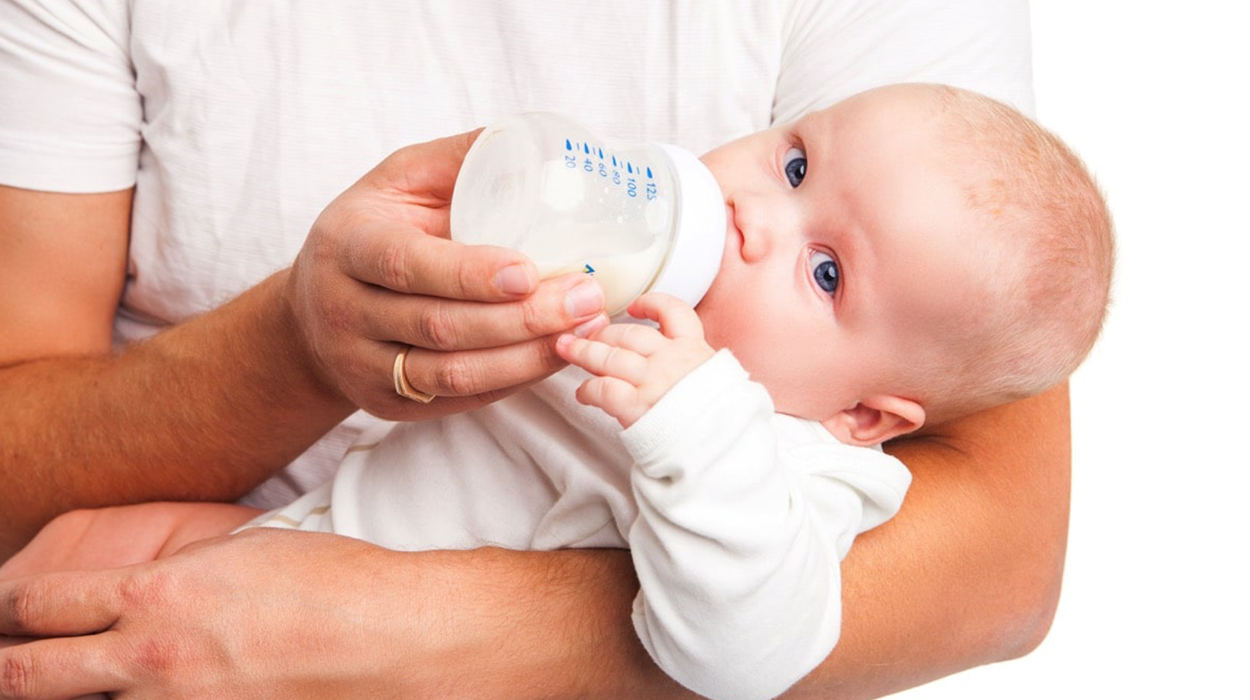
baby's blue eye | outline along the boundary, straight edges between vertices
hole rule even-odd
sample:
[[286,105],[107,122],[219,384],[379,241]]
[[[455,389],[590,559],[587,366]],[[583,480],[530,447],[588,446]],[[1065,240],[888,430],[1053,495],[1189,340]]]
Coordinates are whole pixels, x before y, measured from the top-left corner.
[[783,170],[789,183],[796,188],[801,184],[805,177],[806,171],[806,158],[804,152],[798,148],[791,148],[785,154],[783,158]]
[[838,264],[829,254],[816,251],[811,254],[810,263],[813,277],[817,285],[824,291],[830,295],[835,294],[840,282],[840,272]]

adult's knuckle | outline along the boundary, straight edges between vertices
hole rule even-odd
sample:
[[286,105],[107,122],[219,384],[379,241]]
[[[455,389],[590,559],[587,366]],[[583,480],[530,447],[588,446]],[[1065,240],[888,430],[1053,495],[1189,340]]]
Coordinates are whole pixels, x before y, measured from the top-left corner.
[[452,298],[461,299],[468,299],[472,297],[472,292],[476,288],[481,272],[472,265],[464,264],[460,264],[455,266],[455,273],[451,277],[453,288],[450,290]]
[[301,252],[306,251],[320,264],[336,264],[344,250],[348,249],[357,238],[360,229],[366,218],[359,208],[351,205],[349,196],[340,195],[318,216],[311,227]]
[[37,678],[35,657],[27,649],[17,646],[6,650],[3,662],[3,669],[0,673],[0,698],[18,700],[26,698],[35,697]]
[[18,636],[27,636],[35,627],[44,605],[45,594],[40,584],[36,581],[29,581],[17,586],[10,592],[4,605],[6,618],[9,624]]
[[543,308],[534,300],[521,305],[521,325],[528,337],[538,337],[552,333],[549,322],[548,315]]
[[318,320],[324,324],[324,331],[337,338],[342,335],[351,333],[357,324],[356,320],[357,316],[352,306],[345,301],[336,298],[328,297],[321,308],[321,313]]
[[398,291],[407,291],[409,287],[409,274],[407,248],[401,245],[387,244],[381,246],[378,255],[378,262],[379,276],[384,286],[390,289]]
[[481,388],[477,386],[477,374],[470,362],[466,358],[455,356],[447,356],[440,361],[436,370],[435,380],[438,387],[438,393],[454,396],[462,396],[480,393]]
[[182,668],[185,664],[188,654],[175,635],[163,635],[146,639],[135,647],[133,661],[136,667],[146,676],[157,676],[164,675]]
[[176,585],[176,579],[174,575],[164,571],[149,571],[144,573],[130,576],[123,580],[119,585],[118,596],[121,604],[130,609],[140,609],[153,608],[171,600],[176,600],[176,595],[173,591]]
[[425,348],[437,350],[449,350],[454,348],[458,337],[456,320],[445,306],[435,304],[419,317],[417,332]]
[[334,266],[338,258],[338,240],[334,232],[340,229],[342,224],[333,220],[331,216],[318,220],[305,244],[304,249],[317,265]]

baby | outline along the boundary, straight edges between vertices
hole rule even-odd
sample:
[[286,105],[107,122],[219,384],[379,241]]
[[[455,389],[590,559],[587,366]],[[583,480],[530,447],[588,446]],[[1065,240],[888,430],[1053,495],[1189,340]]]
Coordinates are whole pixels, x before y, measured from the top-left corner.
[[[247,524],[332,531],[398,549],[629,547],[642,588],[633,606],[635,628],[654,660],[684,686],[711,698],[759,699],[777,696],[822,661],[836,644],[840,625],[840,563],[856,536],[895,514],[911,479],[906,469],[876,446],[918,428],[1038,393],[1067,377],[1092,347],[1106,309],[1112,264],[1110,219],[1098,190],[1075,156],[1053,136],[1011,108],[969,92],[935,85],[899,85],[867,91],[800,120],[722,146],[703,157],[722,188],[727,210],[726,246],[719,275],[696,311],[671,297],[652,295],[636,300],[629,311],[658,325],[612,324],[590,339],[561,336],[556,349],[573,366],[535,387],[484,408],[431,421],[382,425],[351,447],[333,481],[273,514],[220,504],[154,504],[76,514],[56,520],[0,571],[0,577],[55,567],[121,564],[174,551],[186,542]],[[99,554],[121,541],[137,544],[123,557]]]

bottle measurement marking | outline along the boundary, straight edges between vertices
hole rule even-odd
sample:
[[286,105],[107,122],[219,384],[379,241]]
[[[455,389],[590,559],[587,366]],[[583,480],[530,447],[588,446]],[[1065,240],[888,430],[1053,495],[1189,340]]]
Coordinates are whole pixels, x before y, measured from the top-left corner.
[[[630,160],[618,159],[614,153],[608,153],[612,167],[608,167],[604,150],[599,146],[592,147],[588,142],[581,142],[566,138],[565,142],[566,154],[564,160],[566,167],[570,169],[582,168],[587,173],[596,173],[601,177],[608,179],[615,185],[625,185],[627,196],[633,198],[638,196],[639,192],[638,178],[645,172],[646,180],[643,190],[646,200],[655,200],[658,196],[658,187],[654,180],[654,174],[650,166],[635,166]],[[623,176],[621,172],[622,167],[626,170]]]

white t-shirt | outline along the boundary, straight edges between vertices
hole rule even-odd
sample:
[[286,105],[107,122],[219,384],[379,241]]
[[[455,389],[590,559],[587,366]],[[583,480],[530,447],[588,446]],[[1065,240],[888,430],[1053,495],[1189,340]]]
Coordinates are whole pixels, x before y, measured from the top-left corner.
[[[698,152],[876,85],[904,81],[944,82],[978,90],[1032,112],[1027,2],[1023,0],[635,0],[631,2],[482,0],[256,1],[172,2],[168,0],[11,0],[0,4],[0,184],[66,193],[135,189],[127,279],[115,326],[116,341],[123,344],[220,305],[292,261],[316,215],[330,200],[390,152],[403,145],[467,130],[518,111],[543,110],[570,114],[605,136],[675,143]],[[368,417],[359,414],[258,490],[251,502],[271,507],[325,480]]]
[[516,549],[629,548],[641,588],[633,607],[633,624],[644,646],[664,671],[690,689],[716,700],[766,700],[782,693],[827,657],[839,637],[841,616],[841,562],[858,534],[880,524],[898,512],[911,479],[906,467],[878,449],[843,445],[818,423],[776,413],[764,386],[754,382],[728,351],[722,350],[683,378],[626,431],[599,409],[578,404],[573,391],[590,375],[571,367],[528,389],[483,408],[428,421],[380,425],[365,432],[329,483],[253,524],[339,533],[400,550],[464,549],[490,545]]

